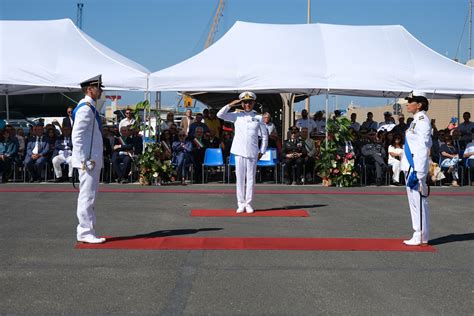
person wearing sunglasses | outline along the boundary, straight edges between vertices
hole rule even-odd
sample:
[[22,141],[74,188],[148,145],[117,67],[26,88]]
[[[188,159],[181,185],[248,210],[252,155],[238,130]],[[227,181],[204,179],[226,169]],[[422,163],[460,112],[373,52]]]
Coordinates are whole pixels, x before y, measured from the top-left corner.
[[125,118],[122,119],[119,124],[119,131],[122,127],[126,127],[134,124],[135,122],[135,120],[132,115],[132,110],[130,109],[126,109],[125,112]]
[[[268,133],[265,125],[262,121],[262,117],[253,110],[256,99],[255,93],[247,91],[240,94],[238,100],[235,100],[225,106],[217,113],[217,118],[234,123],[235,133],[231,148],[231,153],[235,155],[236,169],[236,191],[238,206],[236,213],[242,213],[245,211],[252,214],[254,211],[252,204],[254,191],[256,168],[257,162],[265,152],[268,145]],[[245,111],[239,112],[230,112],[230,110],[241,105]],[[259,135],[261,135],[262,141],[259,149],[258,143]]]
[[67,127],[72,128],[72,124],[73,122],[72,118],[72,114],[74,107],[72,106],[68,106],[67,109],[67,117],[64,117],[62,123],[61,127]]

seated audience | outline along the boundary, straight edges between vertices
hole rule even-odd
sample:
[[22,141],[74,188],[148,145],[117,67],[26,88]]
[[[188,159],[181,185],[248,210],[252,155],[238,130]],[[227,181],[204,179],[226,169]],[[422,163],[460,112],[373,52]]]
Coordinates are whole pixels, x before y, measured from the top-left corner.
[[208,126],[204,123],[202,122],[203,120],[203,115],[199,113],[197,114],[196,115],[195,120],[189,127],[188,137],[194,137],[194,134],[197,127],[201,127],[203,131],[204,134],[205,132],[209,131],[209,130]]
[[[53,154],[52,163],[54,171],[56,178],[56,182],[63,182],[67,180],[72,178],[73,172],[73,168],[70,163],[72,159],[72,147],[71,132],[71,128],[65,125],[62,129],[62,135],[58,137],[56,141],[55,150]],[[68,167],[68,177],[63,177],[62,164],[66,164]]]
[[368,131],[372,130],[376,131],[378,128],[378,124],[373,119],[373,113],[368,111],[366,121],[363,122],[361,128],[361,130],[365,130]]
[[134,146],[132,137],[130,137],[130,130],[128,126],[122,126],[120,129],[121,136],[115,138],[114,148],[113,146],[114,152],[112,158],[112,162],[113,168],[117,177],[117,182],[124,184],[128,183],[128,177],[130,173],[131,169],[132,162],[134,155]]
[[457,148],[453,144],[453,140],[451,135],[445,135],[445,142],[440,148],[440,166],[443,168],[448,168],[448,173],[452,175],[452,186],[459,187],[458,180],[459,179],[458,174],[459,152]]
[[190,138],[192,141],[192,156],[194,165],[195,177],[197,183],[202,182],[202,166],[204,159],[206,149],[206,145],[203,138],[204,132],[203,127],[197,126],[194,132],[194,137]]
[[49,150],[47,155],[48,157],[48,161],[51,161],[55,151],[57,136],[55,128],[51,127],[52,128],[48,128],[46,132],[46,138],[49,144]]
[[45,136],[43,136],[43,126],[39,125],[33,127],[33,136],[29,140],[27,146],[26,152],[26,156],[24,162],[25,167],[28,171],[29,175],[29,181],[34,182],[36,181],[41,182],[41,173],[45,166],[48,160],[47,155],[49,151],[49,143]]
[[1,182],[6,183],[10,176],[12,169],[12,164],[14,160],[15,151],[17,150],[16,144],[11,140],[9,131],[6,129],[2,129],[4,130],[0,130],[0,176]]
[[26,143],[26,139],[23,128],[18,128],[17,130],[16,137],[18,141],[19,146],[18,149],[18,158],[21,162],[24,159]]
[[132,110],[128,108],[128,109],[125,110],[125,118],[122,119],[119,124],[119,129],[120,131],[122,127],[127,127],[133,125],[135,122],[135,120],[132,115]]
[[326,121],[324,115],[322,111],[319,111],[314,114],[314,121],[316,125],[316,129],[315,134],[324,134],[326,131]]
[[161,160],[171,160],[173,156],[173,152],[172,147],[173,143],[171,140],[171,134],[169,130],[167,129],[168,130],[163,130],[160,137],[160,142],[162,150],[162,153],[160,157]]
[[183,130],[178,133],[178,141],[173,142],[172,146],[173,156],[173,163],[176,167],[176,170],[178,175],[178,179],[180,179],[182,184],[185,184],[185,181],[188,176],[188,166],[193,162],[192,158],[192,154],[193,146],[192,142],[186,138],[186,134]]
[[271,148],[278,148],[278,144],[279,140],[278,133],[276,127],[271,121],[271,117],[269,113],[265,112],[262,117],[268,133],[268,147]]
[[307,153],[304,157],[303,155],[305,169],[304,182],[308,182],[312,181],[313,171],[315,167],[316,157],[317,151],[315,147],[315,143],[314,140],[309,137],[309,135],[308,128],[304,127],[301,130],[301,138],[304,144]]
[[314,120],[308,117],[308,113],[306,109],[303,109],[301,112],[301,118],[297,120],[295,125],[301,130],[303,127],[308,129],[309,134],[312,134],[314,129],[318,128],[317,127],[316,124]]
[[386,156],[386,152],[384,147],[383,132],[379,131],[373,140],[367,144],[366,144],[361,148],[361,152],[362,156],[366,158],[366,165],[372,162],[375,164],[376,174],[376,185],[379,186],[382,184],[382,179],[383,173],[387,166],[385,162]]
[[393,182],[396,186],[400,184],[400,168],[401,160],[403,153],[403,144],[404,146],[403,137],[401,134],[396,134],[393,139],[388,149],[388,163],[392,168],[392,173],[393,171],[392,178]]
[[204,142],[206,147],[209,148],[219,148],[220,144],[220,140],[218,139],[214,133],[214,130],[210,130],[210,131],[204,133]]
[[208,128],[209,131],[212,132],[215,137],[220,138],[221,134],[221,123],[220,119],[217,118],[215,109],[210,109],[209,112],[209,117],[205,119],[204,123],[205,123]]
[[231,131],[224,131],[223,134],[223,138],[221,144],[222,151],[223,153],[224,159],[226,159],[230,156],[230,152],[233,140],[233,135]]
[[474,129],[474,122],[470,122],[470,116],[471,118],[470,112],[464,112],[463,115],[464,122],[460,124],[457,128],[459,130],[462,144],[462,150],[466,145],[466,144],[470,142],[472,138],[472,134]]
[[[301,178],[303,170],[304,160],[307,154],[306,148],[303,142],[299,137],[299,128],[296,126],[294,126],[289,128],[290,134],[290,138],[284,141],[282,149],[282,160],[286,165],[285,169],[287,176],[287,184],[291,185],[293,182],[293,175],[295,176],[296,182],[298,185],[302,184]],[[295,174],[293,174],[293,167],[295,170]]]
[[353,129],[354,131],[358,132],[362,126],[356,121],[357,115],[356,113],[352,113],[350,117],[351,123],[351,125],[349,127]]
[[[463,156],[464,159],[467,159],[467,165],[471,174],[471,180],[473,180],[471,184],[470,185],[474,184],[474,137],[473,137],[472,136],[471,142],[469,142],[466,146]],[[473,128],[473,133],[472,135],[474,136],[474,130]]]

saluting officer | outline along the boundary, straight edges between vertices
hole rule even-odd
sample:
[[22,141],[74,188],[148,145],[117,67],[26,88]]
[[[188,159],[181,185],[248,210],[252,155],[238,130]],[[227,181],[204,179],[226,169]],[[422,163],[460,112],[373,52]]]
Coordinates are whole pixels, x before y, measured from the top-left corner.
[[[235,100],[225,106],[217,113],[217,117],[226,121],[233,122],[235,127],[235,134],[231,148],[231,153],[235,155],[236,171],[236,189],[238,206],[237,213],[243,213],[244,211],[251,213],[255,212],[252,206],[257,162],[265,152],[268,144],[268,133],[264,123],[262,121],[262,117],[253,110],[255,104],[256,96],[253,92],[246,91],[239,95],[239,100]],[[229,110],[240,105],[242,104],[244,112],[235,112],[229,113]],[[258,138],[260,134],[262,138],[260,150],[258,146]]]
[[404,151],[401,162],[401,168],[405,173],[407,188],[407,193],[414,233],[411,239],[403,241],[405,244],[410,246],[427,245],[429,238],[429,207],[427,198],[429,193],[426,182],[429,164],[429,154],[432,143],[431,138],[431,125],[430,120],[426,113],[428,111],[429,103],[425,94],[421,92],[413,91],[409,96],[405,98],[408,102],[406,106],[408,112],[413,114],[413,120],[406,132]]
[[105,242],[105,238],[98,238],[94,228],[96,219],[95,218],[94,207],[95,201],[98,191],[100,173],[103,162],[103,141],[101,129],[102,125],[96,104],[102,93],[103,83],[100,75],[85,81],[80,84],[85,96],[78,104],[73,112],[73,121],[74,127],[72,131],[72,142],[73,146],[72,159],[72,166],[78,169],[80,186],[77,207],[77,215],[79,222],[77,229],[77,240],[81,242],[90,243],[101,243]]

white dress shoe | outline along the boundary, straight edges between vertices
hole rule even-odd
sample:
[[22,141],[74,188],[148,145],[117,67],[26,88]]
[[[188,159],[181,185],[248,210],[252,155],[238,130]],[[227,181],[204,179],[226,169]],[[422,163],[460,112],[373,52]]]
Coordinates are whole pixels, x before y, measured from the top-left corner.
[[246,212],[247,213],[254,213],[254,210],[252,206],[251,205],[247,205],[245,206]]
[[243,206],[239,206],[237,210],[235,210],[237,211],[235,212],[239,214],[244,212],[245,211],[245,207]]
[[417,238],[414,237],[409,240],[405,240],[402,242],[406,245],[411,246],[426,246],[427,244],[427,242],[424,242]]
[[78,242],[80,242],[94,244],[104,243],[107,240],[104,238],[100,238],[93,236],[88,236],[86,237],[85,237],[78,239]]

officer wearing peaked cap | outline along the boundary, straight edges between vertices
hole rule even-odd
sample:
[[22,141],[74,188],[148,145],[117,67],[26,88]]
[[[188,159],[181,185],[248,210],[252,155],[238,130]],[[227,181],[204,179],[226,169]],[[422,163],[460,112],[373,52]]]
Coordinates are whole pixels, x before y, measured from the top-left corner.
[[77,206],[77,215],[79,223],[77,227],[77,240],[81,242],[90,243],[101,243],[105,242],[105,238],[98,238],[95,231],[95,216],[94,207],[95,201],[98,191],[100,173],[103,162],[103,143],[101,129],[101,121],[97,108],[97,101],[101,97],[103,88],[101,74],[80,83],[81,88],[85,96],[78,104],[73,112],[73,128],[71,137],[73,146],[72,159],[72,167],[78,168],[80,187]]
[[[253,110],[255,104],[256,96],[253,92],[247,91],[240,94],[238,100],[235,100],[225,106],[217,113],[217,117],[226,121],[233,122],[235,129],[235,134],[231,149],[231,153],[235,155],[236,173],[237,200],[238,204],[237,213],[242,213],[245,211],[252,214],[254,210],[252,204],[255,181],[256,167],[257,162],[265,152],[268,144],[268,133],[264,123],[262,121],[262,117]],[[244,110],[241,112],[228,112],[233,108],[241,104]],[[262,140],[260,149],[258,145],[258,136],[262,135]]]
[[408,112],[413,114],[413,120],[406,132],[404,150],[401,162],[401,169],[405,174],[407,186],[407,194],[414,233],[411,239],[403,241],[405,244],[410,246],[423,245],[427,245],[429,238],[429,221],[428,188],[426,182],[426,178],[428,174],[429,160],[429,154],[432,143],[431,138],[431,125],[430,120],[426,113],[430,103],[423,92],[414,91],[406,97],[407,103],[406,107]]

